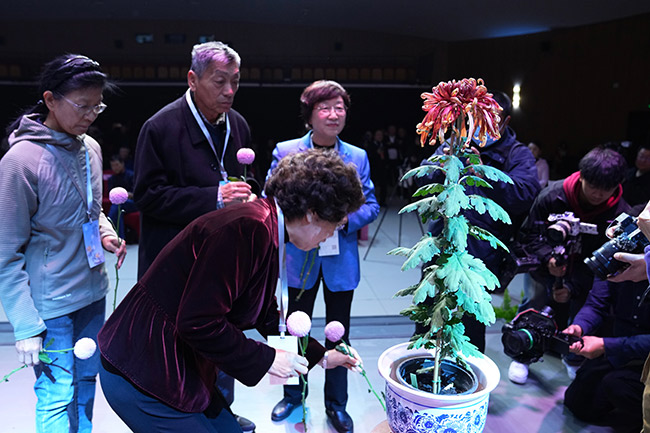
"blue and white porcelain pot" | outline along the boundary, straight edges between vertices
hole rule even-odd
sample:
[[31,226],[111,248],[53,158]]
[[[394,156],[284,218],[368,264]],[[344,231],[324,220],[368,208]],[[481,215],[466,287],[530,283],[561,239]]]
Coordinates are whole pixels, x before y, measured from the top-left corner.
[[396,378],[396,367],[406,359],[419,356],[431,356],[431,351],[423,349],[407,350],[409,343],[405,342],[394,346],[383,352],[378,361],[379,374],[386,380],[386,400],[388,423],[393,433],[477,433],[482,432],[486,421],[489,398],[489,393],[498,385],[500,378],[499,370],[495,363],[487,357],[477,358],[473,357],[465,359],[476,375],[479,383],[476,393],[461,395],[438,395],[418,390],[400,383]]

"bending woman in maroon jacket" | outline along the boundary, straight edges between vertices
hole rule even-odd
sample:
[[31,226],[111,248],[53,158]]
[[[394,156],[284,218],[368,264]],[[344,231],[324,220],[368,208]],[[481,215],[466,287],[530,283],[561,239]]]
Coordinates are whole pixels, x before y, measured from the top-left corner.
[[[267,198],[214,211],[195,220],[165,247],[147,272],[132,289],[103,327],[98,337],[103,367],[100,373],[102,388],[110,405],[134,432],[179,431],[231,433],[242,431],[214,384],[218,369],[253,387],[266,373],[283,378],[305,373],[324,358],[326,349],[312,338],[305,358],[247,338],[242,331],[255,328],[264,336],[278,333],[279,318],[275,295],[279,272],[282,238],[305,250],[313,249],[345,222],[346,215],[358,209],[365,200],[355,167],[346,164],[335,154],[315,150],[288,156],[281,161],[266,185]],[[326,364],[327,369],[342,366],[353,368],[361,361],[330,349]]]

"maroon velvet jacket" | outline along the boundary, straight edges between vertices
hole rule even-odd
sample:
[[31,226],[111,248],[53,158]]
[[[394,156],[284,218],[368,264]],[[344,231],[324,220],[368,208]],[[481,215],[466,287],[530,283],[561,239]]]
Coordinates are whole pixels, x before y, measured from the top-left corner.
[[[135,385],[167,404],[183,412],[203,412],[214,396],[217,368],[248,386],[258,384],[274,362],[275,350],[264,344],[247,338],[242,331],[255,328],[264,336],[278,333],[278,315],[275,293],[278,275],[278,242],[276,209],[273,200],[260,199],[250,203],[228,207],[199,217],[178,235],[163,249],[147,272],[133,288],[110,317],[98,335],[99,348],[103,357]],[[311,339],[307,356],[311,367],[322,358],[325,348]]]

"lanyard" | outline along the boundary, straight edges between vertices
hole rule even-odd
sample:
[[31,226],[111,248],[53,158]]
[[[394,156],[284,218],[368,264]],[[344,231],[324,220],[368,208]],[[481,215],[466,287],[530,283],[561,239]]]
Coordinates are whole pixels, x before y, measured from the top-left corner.
[[[86,197],[87,213],[89,220],[92,220],[91,213],[93,203],[93,199],[91,179],[91,173],[88,147],[84,144],[86,167]],[[54,146],[47,144],[48,149],[54,154],[56,158],[63,167],[70,178],[73,184],[80,194],[83,200],[84,195],[74,176],[71,173],[69,168],[62,159],[59,153],[59,149]]]
[[193,115],[211,147],[220,165],[220,169],[223,181],[228,181],[228,175],[225,169],[223,162],[230,134],[230,126],[229,117],[226,113],[226,134],[221,158],[218,156],[215,145],[209,132],[191,97],[190,90],[189,88],[186,92],[186,100]]
[[87,189],[86,187],[87,209],[87,214],[90,221],[91,219],[91,213],[93,201],[92,187],[91,182],[91,173],[90,166],[89,153],[87,148],[84,144],[85,153],[86,167],[86,175],[87,183],[86,181]]
[[[276,292],[276,296],[280,304],[279,330],[281,338],[284,338],[286,330],[286,319],[289,300],[286,261],[285,228],[285,224],[283,212],[274,197],[274,200],[277,212],[278,228],[278,238],[279,246],[278,250],[279,258],[279,274]],[[277,295],[279,291],[279,297]]]

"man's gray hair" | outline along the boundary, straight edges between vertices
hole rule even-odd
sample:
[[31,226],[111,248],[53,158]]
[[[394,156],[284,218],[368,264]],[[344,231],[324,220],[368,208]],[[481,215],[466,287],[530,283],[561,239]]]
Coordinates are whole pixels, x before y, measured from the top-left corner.
[[198,44],[193,47],[192,54],[191,70],[200,77],[201,77],[212,61],[218,61],[227,64],[235,63],[239,67],[242,62],[238,53],[227,45],[221,42],[216,41],[206,42],[207,43]]

